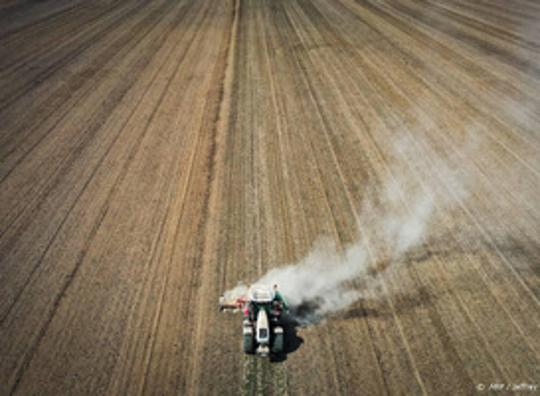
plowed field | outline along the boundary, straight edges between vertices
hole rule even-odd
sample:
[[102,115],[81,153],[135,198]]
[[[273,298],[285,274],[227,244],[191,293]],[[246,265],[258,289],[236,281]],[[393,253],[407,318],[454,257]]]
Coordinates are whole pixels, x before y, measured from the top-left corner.
[[[508,1],[426,0],[394,1],[356,0],[124,0],[56,1],[12,0],[0,2],[0,395],[270,394],[339,395],[419,394],[448,395],[487,393],[491,384],[504,384],[503,394],[519,384],[539,385],[540,375],[540,4],[532,0]],[[284,359],[273,361],[242,354],[240,316],[217,311],[218,296],[241,281],[251,283],[272,268],[294,263],[306,256],[321,237],[332,241],[340,252],[361,240],[371,255],[369,279],[350,279],[363,297],[319,322],[295,329],[295,340]],[[385,203],[377,199],[389,180],[399,180],[431,203],[433,211],[419,244],[387,265],[377,259],[392,256],[392,246],[381,247],[365,212],[385,213]],[[395,198],[404,210],[414,210],[412,199],[404,192]],[[364,209],[369,200],[377,209]]]

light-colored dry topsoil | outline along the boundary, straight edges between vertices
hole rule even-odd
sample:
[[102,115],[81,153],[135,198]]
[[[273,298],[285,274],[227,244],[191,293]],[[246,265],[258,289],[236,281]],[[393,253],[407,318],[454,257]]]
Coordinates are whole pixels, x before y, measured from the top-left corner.
[[[207,0],[46,1],[12,0],[0,3],[0,395],[271,394],[311,395],[474,394],[479,384],[537,384],[540,380],[540,5],[537,1]],[[278,363],[242,354],[240,316],[221,314],[216,307],[219,295],[241,281],[252,282],[271,268],[295,262],[305,256],[322,235],[344,249],[362,237],[370,250],[378,250],[378,242],[362,219],[362,206],[368,197],[379,196],[388,180],[403,178],[435,204],[425,241],[389,267],[370,261],[375,288],[357,280],[364,297],[321,323],[296,329],[302,341]],[[401,197],[403,208],[414,204]],[[437,165],[443,162],[452,178]]]

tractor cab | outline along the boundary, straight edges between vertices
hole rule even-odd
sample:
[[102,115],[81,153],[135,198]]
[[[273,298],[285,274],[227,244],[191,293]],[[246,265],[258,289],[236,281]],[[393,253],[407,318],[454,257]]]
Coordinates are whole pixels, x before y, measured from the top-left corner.
[[261,304],[270,303],[274,300],[275,294],[273,289],[265,285],[255,285],[250,288],[249,293],[249,300]]
[[254,285],[249,289],[247,302],[245,310],[245,315],[248,316],[251,321],[255,321],[260,310],[263,309],[271,320],[275,321],[278,320],[283,309],[282,299],[277,297],[276,291],[272,288],[265,285]]

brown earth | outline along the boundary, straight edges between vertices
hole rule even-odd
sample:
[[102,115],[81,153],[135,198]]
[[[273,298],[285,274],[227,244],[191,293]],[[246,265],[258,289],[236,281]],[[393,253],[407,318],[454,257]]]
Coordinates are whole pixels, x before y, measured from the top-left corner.
[[[11,0],[0,3],[0,394],[40,395],[80,394],[346,394],[475,394],[478,384],[538,384],[540,356],[540,5],[534,1],[375,1],[345,0],[55,1]],[[431,180],[439,181],[431,199],[454,197],[451,211],[436,206],[430,233],[420,248],[376,276],[377,287],[367,287],[364,299],[319,324],[298,329],[295,348],[280,363],[247,356],[241,352],[240,317],[217,312],[218,296],[241,281],[251,282],[271,268],[300,260],[323,234],[345,249],[369,226],[358,213],[368,191],[377,193],[388,178],[402,175],[422,189]],[[463,197],[436,167],[441,158],[463,180],[468,194]],[[395,148],[404,138],[409,143],[400,151]],[[367,244],[376,250],[376,237]]]

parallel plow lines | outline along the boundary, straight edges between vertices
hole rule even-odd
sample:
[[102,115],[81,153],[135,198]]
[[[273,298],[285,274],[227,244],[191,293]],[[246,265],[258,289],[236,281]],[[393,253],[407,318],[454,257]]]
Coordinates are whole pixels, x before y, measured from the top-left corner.
[[[540,7],[533,1],[516,2],[321,0],[58,1],[45,10],[43,2],[17,0],[0,5],[0,357],[0,394],[473,394],[478,383],[536,383],[539,374],[540,152]],[[360,243],[367,252],[369,277],[350,280],[350,286],[362,291],[362,298],[323,322],[296,330],[302,340],[277,363],[241,355],[240,317],[220,314],[215,305],[220,294],[240,282],[251,283],[272,268],[295,263],[326,240],[341,250]],[[410,191],[423,198],[434,214],[414,251],[392,259],[394,246],[388,246],[371,224],[399,206],[403,213],[414,214],[417,202]],[[383,199],[389,185],[399,185],[390,203]]]

